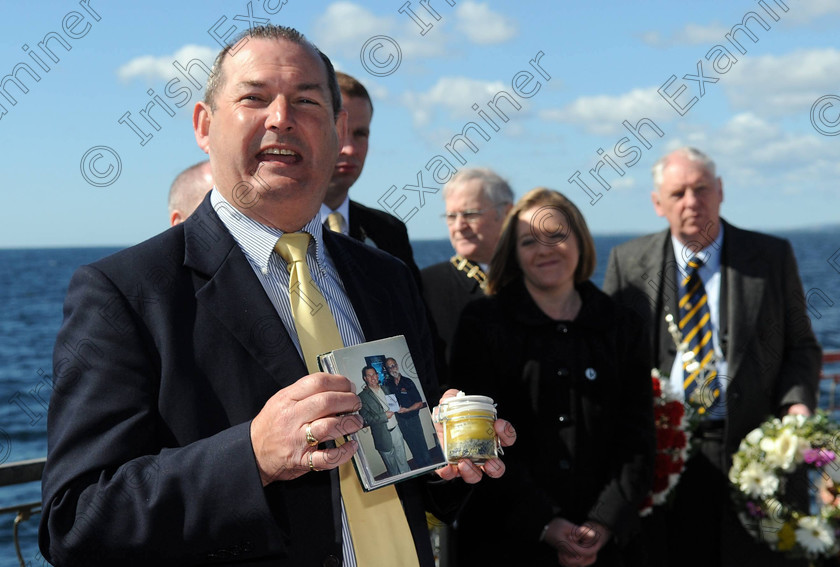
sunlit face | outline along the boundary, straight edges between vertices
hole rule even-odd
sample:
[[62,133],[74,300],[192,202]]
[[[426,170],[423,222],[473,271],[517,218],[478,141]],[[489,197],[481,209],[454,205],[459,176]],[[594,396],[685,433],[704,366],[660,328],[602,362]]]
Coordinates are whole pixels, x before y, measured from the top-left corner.
[[375,369],[367,369],[364,374],[364,380],[366,384],[370,387],[379,387],[379,378],[378,374]]
[[372,110],[368,101],[361,97],[352,97],[343,95],[343,106],[347,113],[347,130],[342,141],[338,160],[334,169],[326,199],[327,203],[334,208],[338,207],[346,196],[349,189],[356,181],[362,172],[368,150],[368,145],[372,115]]
[[709,244],[718,234],[720,222],[719,211],[723,198],[721,178],[713,178],[700,163],[692,161],[679,154],[674,154],[663,169],[662,182],[659,189],[651,194],[656,213],[668,220],[672,234],[685,244],[692,242],[699,242],[702,248]]
[[574,275],[578,265],[580,254],[577,238],[568,223],[567,217],[555,208],[538,206],[521,212],[516,227],[516,250],[518,263],[522,271],[526,287],[533,293],[535,290],[549,293],[572,289],[574,285]]
[[194,114],[194,128],[198,145],[209,153],[216,187],[232,204],[256,220],[287,231],[297,230],[313,217],[320,207],[339,152],[339,130],[344,127],[345,114],[334,117],[325,65],[313,48],[288,41],[247,38],[247,42],[224,61],[223,82],[216,95],[214,110],[203,102],[197,103]]
[[507,207],[497,207],[484,193],[481,179],[471,179],[452,187],[445,200],[446,214],[463,213],[469,211],[482,211],[480,215],[475,215],[468,219],[459,214],[451,222],[447,221],[451,244],[456,253],[474,262],[489,263],[499,238]]
[[400,377],[399,371],[399,367],[397,363],[394,359],[386,359],[386,370],[392,377],[396,378]]

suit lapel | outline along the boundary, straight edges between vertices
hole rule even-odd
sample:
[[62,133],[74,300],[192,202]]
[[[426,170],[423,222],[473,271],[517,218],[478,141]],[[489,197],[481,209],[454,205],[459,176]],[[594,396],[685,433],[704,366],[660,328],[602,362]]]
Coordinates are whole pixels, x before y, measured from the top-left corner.
[[283,387],[307,373],[305,366],[275,309],[245,256],[210,204],[208,197],[185,224],[185,266],[194,270],[206,278],[205,284],[197,286],[196,299],[199,304],[216,316],[221,323],[261,366]]
[[348,297],[360,322],[366,341],[390,336],[387,329],[388,315],[391,311],[388,300],[389,295],[375,292],[382,287],[382,274],[378,272],[377,264],[358,252],[367,250],[352,242],[348,242],[344,236],[325,231],[324,236],[324,243],[339,274]]
[[357,240],[364,242],[366,234],[362,226],[364,221],[363,216],[364,211],[359,208],[351,199],[348,205],[348,213],[349,217],[348,222],[348,232],[351,237]]
[[670,374],[676,352],[676,347],[665,320],[666,314],[673,314],[676,319],[678,315],[678,286],[676,279],[674,252],[669,230],[665,230],[656,236],[653,245],[649,246],[638,262],[642,278],[651,287],[644,292],[651,300],[651,325],[652,340],[656,341],[654,357],[654,362],[665,374]]
[[766,278],[771,277],[766,272],[766,263],[762,262],[758,255],[758,251],[748,246],[743,246],[743,240],[740,236],[740,230],[724,222],[724,237],[722,261],[722,270],[725,270],[727,319],[729,328],[727,340],[728,373],[731,378],[736,376],[744,354],[757,329],[756,322],[763,298]]

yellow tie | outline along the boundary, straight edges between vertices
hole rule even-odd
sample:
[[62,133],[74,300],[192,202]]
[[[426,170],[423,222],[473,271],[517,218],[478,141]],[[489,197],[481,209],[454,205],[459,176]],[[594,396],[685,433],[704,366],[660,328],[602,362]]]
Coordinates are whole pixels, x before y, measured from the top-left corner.
[[[389,485],[370,492],[363,492],[351,461],[340,466],[340,486],[352,538],[357,566],[362,567],[392,567],[396,565],[419,566],[412,536],[399,498],[393,485]],[[336,324],[325,298],[313,280],[306,259],[306,253],[310,237],[308,233],[286,233],[278,241],[274,249],[286,261],[290,274],[289,295],[291,308],[299,340],[308,371],[312,373],[319,371],[316,356],[344,346]],[[342,444],[343,440],[336,440],[337,444]]]
[[337,232],[343,232],[344,220],[343,216],[340,212],[334,211],[328,215],[327,220],[328,227],[330,231]]

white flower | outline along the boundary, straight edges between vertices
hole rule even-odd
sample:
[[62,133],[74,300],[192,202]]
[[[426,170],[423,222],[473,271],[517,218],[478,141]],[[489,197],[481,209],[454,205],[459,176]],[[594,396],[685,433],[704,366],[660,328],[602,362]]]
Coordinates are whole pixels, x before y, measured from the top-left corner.
[[770,516],[758,519],[759,531],[759,539],[770,545],[773,547],[778,541],[778,535],[784,524],[784,522],[777,518]]
[[783,417],[781,421],[783,425],[787,426],[791,425],[798,428],[803,426],[806,421],[806,416],[799,414],[792,415],[788,414]]
[[751,445],[758,446],[764,436],[762,431],[760,428],[756,428],[749,433],[746,437],[747,443]]
[[833,546],[834,540],[831,530],[827,523],[823,519],[813,516],[805,516],[798,521],[798,525],[795,531],[797,542],[807,552],[813,554],[819,554],[825,552]]
[[801,462],[804,441],[805,451],[809,446],[807,441],[797,436],[789,429],[783,429],[779,435],[774,439],[769,437],[765,437],[760,440],[759,446],[765,453],[765,462],[768,467],[773,468],[779,468],[787,472],[793,471],[797,462]]
[[739,484],[740,490],[749,496],[757,498],[769,497],[777,491],[779,484],[779,478],[764,468],[760,463],[752,462],[747,465],[742,472],[739,478]]

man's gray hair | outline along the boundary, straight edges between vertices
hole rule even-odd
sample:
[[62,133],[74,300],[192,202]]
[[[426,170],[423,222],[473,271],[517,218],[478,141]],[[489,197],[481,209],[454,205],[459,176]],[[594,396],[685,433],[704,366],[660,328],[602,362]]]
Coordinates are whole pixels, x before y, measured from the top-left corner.
[[507,181],[489,168],[467,168],[458,170],[456,174],[447,182],[443,188],[442,193],[444,200],[447,199],[453,187],[465,183],[474,179],[479,179],[481,182],[483,194],[496,205],[511,204],[514,202],[514,195]]
[[655,189],[659,191],[662,181],[663,175],[663,171],[672,157],[676,155],[682,156],[690,161],[699,163],[709,174],[712,178],[716,178],[716,167],[714,161],[707,155],[696,148],[686,146],[673,151],[661,158],[653,165],[652,169],[653,181]]

